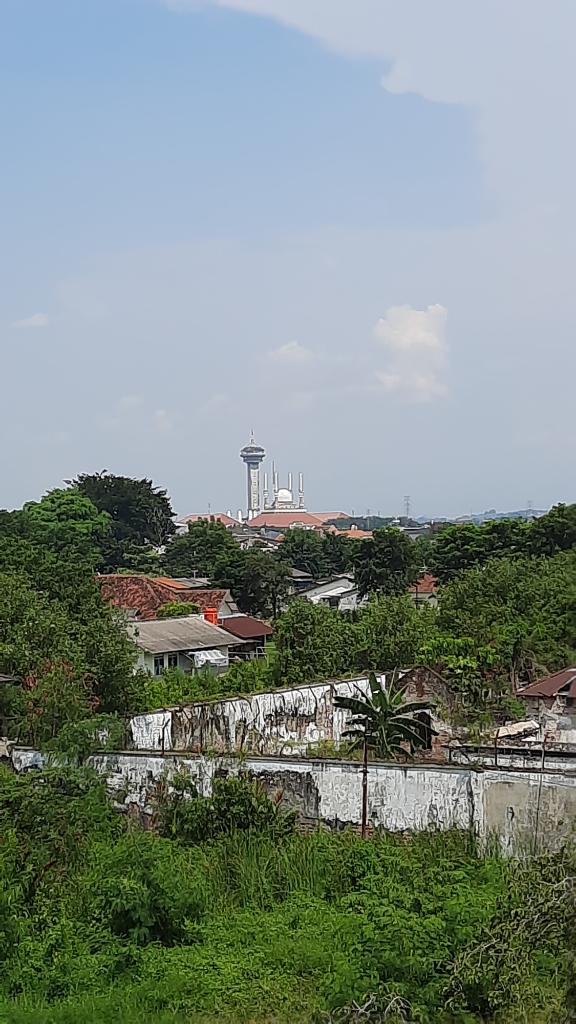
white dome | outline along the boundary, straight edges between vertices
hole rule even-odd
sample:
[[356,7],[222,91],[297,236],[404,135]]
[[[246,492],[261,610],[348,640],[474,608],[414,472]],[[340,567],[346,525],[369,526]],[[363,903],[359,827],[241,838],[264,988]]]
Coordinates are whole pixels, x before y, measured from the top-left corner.
[[292,495],[290,491],[286,488],[280,488],[277,493],[277,501],[284,503],[292,503]]

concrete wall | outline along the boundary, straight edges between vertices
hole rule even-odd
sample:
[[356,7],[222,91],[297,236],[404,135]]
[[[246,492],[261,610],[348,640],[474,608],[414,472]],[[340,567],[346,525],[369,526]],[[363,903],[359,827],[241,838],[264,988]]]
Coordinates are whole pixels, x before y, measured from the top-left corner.
[[[237,697],[209,703],[197,703],[137,716],[130,723],[133,746],[140,750],[157,750],[199,753],[208,752],[284,756],[307,754],[310,746],[327,740],[339,746],[350,717],[349,713],[333,707],[335,694],[349,696],[368,692],[368,677],[359,677],[351,680],[328,682],[255,694],[249,697]],[[407,683],[407,699],[433,698],[446,703],[450,698],[448,687],[436,674],[422,667],[404,673],[403,681]],[[434,723],[440,734],[435,743],[434,754],[440,759],[446,759],[440,743],[448,735],[440,717],[435,716]]]
[[[504,853],[510,854],[558,848],[569,835],[576,818],[576,776],[556,773],[499,769],[483,771],[462,767],[442,767],[434,765],[395,765],[372,764],[368,773],[368,817],[371,825],[397,832],[437,829],[473,829],[481,839],[496,836]],[[361,822],[362,770],[360,763],[296,758],[248,758],[241,762],[231,758],[161,756],[133,752],[97,756],[96,766],[109,772],[110,785],[121,807],[144,817],[152,813],[151,799],[156,784],[175,771],[184,771],[194,779],[201,795],[210,795],[214,775],[237,774],[241,769],[260,781],[270,797],[280,800],[282,806],[295,808],[303,824],[325,823],[331,827],[358,826]]]

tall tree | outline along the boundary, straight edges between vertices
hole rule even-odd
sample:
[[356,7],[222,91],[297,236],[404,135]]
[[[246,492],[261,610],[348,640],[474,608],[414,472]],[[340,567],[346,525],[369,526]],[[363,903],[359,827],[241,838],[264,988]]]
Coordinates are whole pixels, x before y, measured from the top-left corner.
[[374,531],[373,536],[361,540],[353,555],[353,565],[357,584],[361,594],[378,593],[391,595],[403,593],[418,577],[418,569],[416,555],[412,541],[398,529],[385,527]]
[[530,526],[520,519],[504,519],[491,521],[481,525],[470,523],[457,524],[446,527],[433,542],[430,549],[431,568],[442,582],[452,579],[460,572],[473,567],[484,565],[490,558],[515,557],[525,553],[529,542]]
[[567,505],[559,503],[543,516],[532,521],[529,528],[528,548],[531,554],[552,556],[559,551],[569,550],[576,546],[576,504]]
[[226,555],[233,555],[240,551],[239,545],[225,525],[213,517],[209,520],[202,519],[188,524],[187,532],[174,537],[168,544],[160,560],[161,567],[171,575],[184,577],[205,576],[212,579],[217,561]]
[[286,531],[278,547],[278,553],[280,557],[294,568],[308,573],[316,580],[326,573],[326,563],[323,540],[322,536],[317,532],[300,528],[293,528]]
[[111,521],[110,539],[103,553],[109,569],[120,567],[139,568],[133,563],[140,550],[147,547],[160,548],[175,534],[174,513],[166,490],[154,486],[153,482],[146,478],[138,479],[110,474],[106,470],[95,474],[82,474],[72,481],[68,481],[71,487],[86,497],[101,511],[107,513]]
[[23,511],[32,528],[30,532],[34,539],[53,551],[64,553],[69,557],[86,559],[95,564],[101,563],[101,550],[110,533],[111,520],[107,513],[99,510],[88,497],[74,489],[54,489],[46,494],[39,502],[30,502],[25,505]]
[[432,703],[425,701],[404,702],[406,688],[398,685],[395,673],[388,688],[383,687],[381,680],[377,680],[374,672],[369,672],[369,696],[359,693],[358,697],[334,696],[334,707],[353,712],[349,727],[342,734],[353,738],[353,746],[363,746],[362,838],[366,836],[367,814],[368,767],[368,754],[371,748],[381,759],[394,760],[400,755],[411,756],[415,750],[426,745],[430,728],[415,716],[421,716],[432,708]]

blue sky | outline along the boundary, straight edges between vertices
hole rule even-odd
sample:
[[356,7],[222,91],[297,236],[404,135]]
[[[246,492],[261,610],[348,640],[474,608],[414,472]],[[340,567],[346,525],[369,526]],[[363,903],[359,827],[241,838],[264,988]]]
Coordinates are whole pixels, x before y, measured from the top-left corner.
[[576,19],[567,3],[525,4],[521,23],[490,0],[466,17],[455,0],[252,0],[204,4],[153,0],[0,0],[1,258],[0,333],[3,372],[2,505],[16,506],[79,472],[100,469],[149,476],[169,489],[179,512],[238,507],[244,502],[243,470],[237,454],[251,427],[284,472],[305,470],[309,506],[396,512],[409,492],[415,512],[438,515],[576,499],[568,469],[576,440],[569,412],[574,356],[571,287],[574,269],[573,124],[569,50],[563,51]]

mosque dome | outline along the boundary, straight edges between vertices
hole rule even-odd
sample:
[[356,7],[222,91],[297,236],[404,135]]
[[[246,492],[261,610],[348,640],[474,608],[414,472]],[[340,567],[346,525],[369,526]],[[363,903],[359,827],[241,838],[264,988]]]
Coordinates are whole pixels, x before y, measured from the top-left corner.
[[292,493],[286,488],[280,488],[277,493],[276,498],[277,502],[282,504],[286,503],[291,504],[292,502]]

